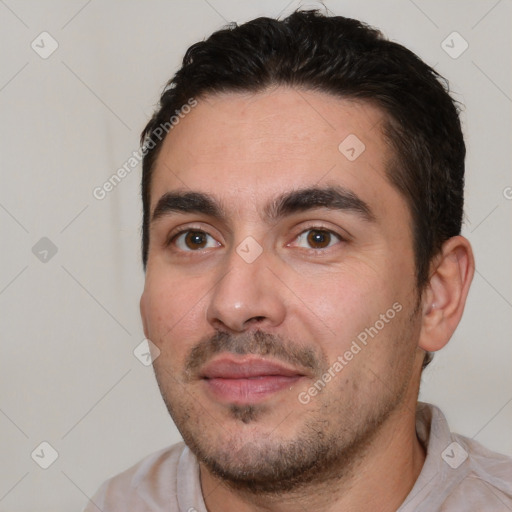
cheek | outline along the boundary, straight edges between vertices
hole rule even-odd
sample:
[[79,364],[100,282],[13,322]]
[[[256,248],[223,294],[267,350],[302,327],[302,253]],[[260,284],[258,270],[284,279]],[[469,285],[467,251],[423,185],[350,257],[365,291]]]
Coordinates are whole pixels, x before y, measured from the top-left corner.
[[336,272],[327,272],[311,274],[306,278],[301,277],[293,282],[290,286],[301,300],[296,304],[303,309],[312,311],[317,322],[322,325],[332,334],[346,336],[352,334],[353,329],[366,325],[381,308],[381,304],[392,302],[385,287],[372,276],[349,267]]
[[156,277],[146,274],[146,284],[144,292],[145,312],[149,335],[152,342],[156,344],[161,351],[170,352],[177,354],[183,352],[199,340],[201,336],[200,329],[204,327],[204,301],[200,300],[204,293],[204,286],[199,280],[183,279],[161,273]]
[[[401,308],[395,304],[404,302],[403,293],[396,281],[380,268],[363,264],[359,261],[336,272],[301,273],[307,276],[294,279],[290,286],[301,300],[293,300],[295,311],[289,310],[290,316],[299,318],[301,323],[309,323],[309,331],[312,335],[312,341],[325,353],[329,361],[335,361],[337,357],[344,354],[352,346],[352,342],[359,339],[372,341],[377,338],[380,342],[371,350],[385,350],[393,337],[392,333],[397,327],[395,319],[403,315],[392,308]],[[384,314],[384,320],[380,319]]]

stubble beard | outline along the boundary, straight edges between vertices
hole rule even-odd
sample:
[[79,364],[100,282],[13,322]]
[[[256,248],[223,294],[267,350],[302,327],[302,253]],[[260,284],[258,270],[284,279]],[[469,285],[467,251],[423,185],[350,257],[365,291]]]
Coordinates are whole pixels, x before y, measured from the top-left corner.
[[[335,480],[346,479],[356,470],[358,465],[372,448],[372,441],[382,425],[403,401],[408,387],[404,384],[401,388],[389,390],[384,396],[378,394],[373,401],[357,405],[355,401],[342,404],[324,404],[309,415],[298,409],[295,417],[306,418],[292,439],[279,438],[279,420],[270,432],[244,439],[243,426],[255,426],[264,422],[269,411],[263,405],[231,406],[228,410],[228,423],[240,424],[240,434],[231,438],[226,435],[222,425],[199,406],[190,405],[167,393],[162,393],[168,410],[188,447],[212,475],[235,490],[258,495],[280,495],[284,493],[299,493],[306,488],[318,484],[325,486]],[[340,422],[333,427],[332,422]]]
[[[373,380],[363,373],[346,377],[341,373],[329,386],[338,386],[339,394],[324,392],[315,397],[315,405],[308,410],[299,405],[290,415],[274,421],[270,426],[266,420],[273,413],[266,404],[228,406],[228,425],[240,427],[232,437],[228,437],[219,417],[214,418],[189,394],[172,384],[166,389],[165,369],[155,364],[155,375],[167,408],[188,447],[213,476],[234,490],[255,495],[281,495],[285,493],[298,493],[315,485],[328,486],[334,480],[348,478],[372,448],[372,443],[384,423],[403,403],[408,391],[414,358],[402,348],[401,360],[389,360],[391,380],[384,383],[372,370]],[[302,424],[296,428],[292,438],[279,437],[280,422],[298,419]],[[395,342],[396,348],[413,332],[402,324],[402,332],[396,332],[399,339]],[[256,340],[251,346],[251,353],[268,353],[268,343],[260,349],[254,349],[258,344]],[[234,349],[230,337],[226,348]],[[218,352],[225,348],[221,342],[217,347]],[[247,438],[247,431],[258,435]],[[180,384],[186,386],[188,381],[185,377]],[[361,388],[368,383],[368,389]],[[261,339],[267,338],[262,332]]]

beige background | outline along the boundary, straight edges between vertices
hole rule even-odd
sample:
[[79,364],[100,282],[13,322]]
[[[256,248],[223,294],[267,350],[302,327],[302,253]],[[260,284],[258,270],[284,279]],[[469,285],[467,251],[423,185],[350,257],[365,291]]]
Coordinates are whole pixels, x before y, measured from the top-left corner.
[[[0,189],[1,256],[0,297],[1,324],[0,399],[0,511],[11,512],[80,510],[102,481],[155,450],[179,439],[156,388],[151,368],[142,365],[132,352],[143,338],[137,302],[143,285],[139,246],[140,231],[139,166],[102,200],[95,199],[92,193],[138,149],[138,138],[166,80],[174,73],[187,47],[230,21],[242,22],[259,15],[275,16],[292,11],[299,2],[214,0],[160,1],[1,1],[0,6],[0,136],[2,185]],[[475,247],[477,271],[463,322],[448,347],[440,353],[425,374],[420,398],[442,406],[453,429],[512,456],[512,288],[511,284],[512,178],[510,171],[512,8],[511,0],[467,1],[352,1],[326,2],[331,12],[365,20],[414,51],[450,79],[455,96],[467,106],[463,117],[468,146],[466,223],[464,231]],[[46,470],[35,463],[30,454],[45,440],[58,452],[58,459]],[[470,47],[454,60],[440,44],[456,30]],[[39,52],[50,51],[52,42],[42,31],[47,31],[59,46],[46,60],[31,48],[32,40]],[[39,463],[49,462],[52,450],[44,446],[33,455]],[[58,251],[53,256],[46,240],[31,248],[43,237],[50,239]],[[462,49],[463,40],[452,36],[454,51]]]

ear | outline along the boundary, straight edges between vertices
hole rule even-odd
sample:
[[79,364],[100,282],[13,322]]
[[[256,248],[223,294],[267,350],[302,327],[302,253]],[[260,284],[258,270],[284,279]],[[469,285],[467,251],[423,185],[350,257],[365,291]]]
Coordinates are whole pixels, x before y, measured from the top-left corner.
[[143,292],[141,296],[139,305],[140,307],[140,313],[142,321],[144,334],[146,339],[150,339],[149,336],[148,325],[146,313],[146,308],[145,293]]
[[469,241],[462,236],[456,236],[449,239],[444,243],[440,252],[431,265],[431,276],[424,290],[422,300],[422,324],[419,342],[419,347],[430,352],[436,351],[444,347],[448,342],[456,328],[461,318],[472,279],[474,274],[475,266],[473,252]]

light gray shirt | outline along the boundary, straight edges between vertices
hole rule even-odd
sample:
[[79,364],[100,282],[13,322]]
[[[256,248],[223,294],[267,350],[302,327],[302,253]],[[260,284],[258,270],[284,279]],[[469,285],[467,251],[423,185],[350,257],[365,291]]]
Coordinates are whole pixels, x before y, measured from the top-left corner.
[[[474,440],[450,432],[445,417],[437,407],[419,401],[416,416],[416,429],[418,437],[426,449],[426,458],[421,472],[411,491],[397,512],[512,512],[512,458],[490,451]],[[84,512],[207,512],[201,490],[198,461],[184,443],[179,443],[148,456],[131,468],[105,482],[85,508]]]

